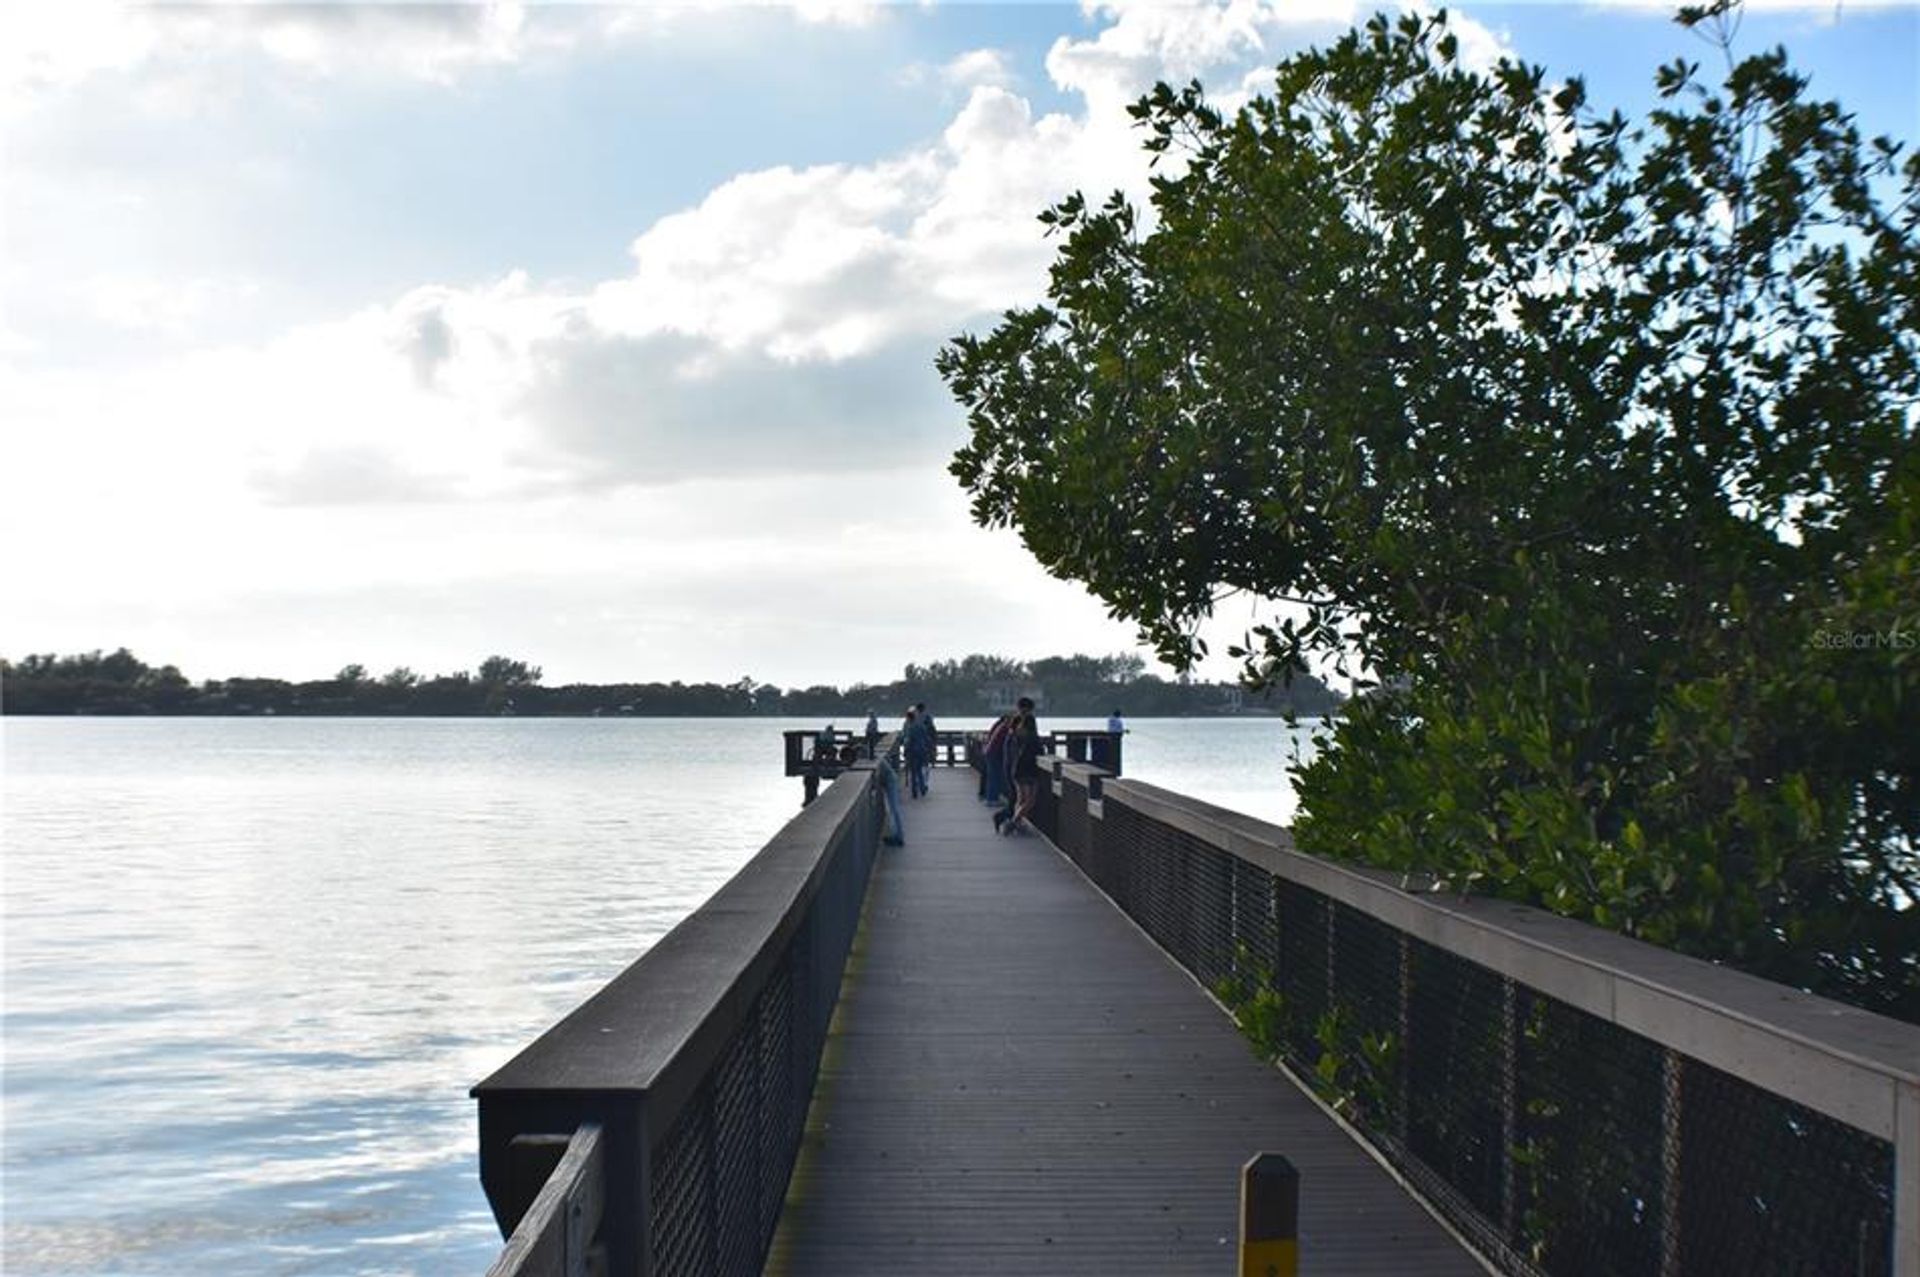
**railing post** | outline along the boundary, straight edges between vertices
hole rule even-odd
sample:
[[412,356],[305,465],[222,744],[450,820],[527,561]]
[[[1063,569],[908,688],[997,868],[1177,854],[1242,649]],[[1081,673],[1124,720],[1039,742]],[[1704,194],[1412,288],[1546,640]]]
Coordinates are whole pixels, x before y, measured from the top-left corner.
[[625,1267],[617,1271],[630,1272],[636,1277],[654,1277],[653,1242],[657,1222],[653,1215],[653,1197],[654,1167],[652,1155],[653,1126],[647,1099],[643,1095],[635,1106],[633,1124],[636,1146],[632,1170],[632,1196],[633,1208],[630,1221],[622,1221],[623,1236],[608,1232],[608,1258],[623,1262]]
[[1396,1074],[1395,1135],[1403,1146],[1408,1143],[1410,1130],[1411,1063],[1412,1055],[1413,960],[1412,939],[1404,931],[1398,933],[1397,950],[1398,967],[1397,974],[1398,995],[1397,1018],[1398,1049]]
[[508,1146],[506,1173],[510,1198],[521,1203],[522,1217],[541,1191],[562,1159],[572,1138],[571,1134],[522,1134],[513,1137]]
[[1684,1069],[1682,1055],[1668,1047],[1662,1052],[1661,1201],[1661,1227],[1659,1277],[1677,1277],[1681,1270],[1680,1240],[1682,1197],[1682,1138],[1681,1133]]
[[1516,982],[1504,976],[1501,981],[1501,1171],[1501,1227],[1504,1240],[1511,1244],[1516,1242],[1518,1223],[1518,1186],[1516,1180],[1515,1150],[1518,1138],[1518,1015]]
[[1260,1153],[1242,1168],[1240,1208],[1240,1277],[1298,1277],[1298,1202],[1299,1178],[1297,1170],[1285,1156],[1273,1153]]
[[1896,1093],[1894,1170],[1893,1277],[1920,1277],[1920,1086],[1902,1083]]

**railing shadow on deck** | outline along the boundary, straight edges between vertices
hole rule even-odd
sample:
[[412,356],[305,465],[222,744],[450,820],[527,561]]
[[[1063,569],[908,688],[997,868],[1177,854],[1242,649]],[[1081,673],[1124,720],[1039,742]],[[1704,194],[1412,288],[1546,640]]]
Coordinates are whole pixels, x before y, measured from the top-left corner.
[[[481,1181],[509,1247],[495,1273],[758,1274],[799,1148],[817,1069],[880,839],[882,798],[872,762],[856,762],[712,897],[612,982],[471,1091],[479,1106]],[[594,1128],[592,1153],[554,1159]],[[581,1224],[598,1191],[605,1199],[597,1230]],[[555,1211],[571,1222],[573,1236],[551,1242]],[[590,1187],[579,1186],[595,1160],[603,1167]]]
[[1172,958],[1219,998],[1298,1081],[1317,1092],[1501,1271],[1524,1274],[1832,1274],[1920,1277],[1920,1029],[1522,905],[1418,890],[1394,876],[1299,854],[1286,829],[1091,767],[1054,760],[1035,816],[1054,844]]

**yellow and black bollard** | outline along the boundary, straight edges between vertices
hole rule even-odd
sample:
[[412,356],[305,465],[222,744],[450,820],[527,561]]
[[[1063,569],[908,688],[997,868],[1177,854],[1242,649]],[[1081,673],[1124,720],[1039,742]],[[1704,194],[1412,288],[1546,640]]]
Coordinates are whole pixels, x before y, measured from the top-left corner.
[[1256,1155],[1243,1167],[1240,1206],[1240,1277],[1298,1277],[1298,1172],[1286,1157],[1271,1152]]

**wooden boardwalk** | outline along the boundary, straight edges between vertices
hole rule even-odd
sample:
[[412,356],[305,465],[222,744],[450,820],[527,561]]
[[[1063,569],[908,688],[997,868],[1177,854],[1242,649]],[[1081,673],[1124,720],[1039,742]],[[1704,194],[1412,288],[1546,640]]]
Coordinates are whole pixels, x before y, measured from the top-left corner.
[[1446,1232],[1278,1071],[1257,1061],[1222,1011],[1038,834],[995,838],[968,771],[936,770],[930,797],[905,803],[907,846],[886,851],[877,867],[808,1119],[807,1134],[766,1270],[787,1277],[1063,1274],[1219,1277],[1234,1272],[1239,1166],[1257,1151],[1285,1152],[1300,1170],[1302,1273],[1436,1277],[1484,1272]]

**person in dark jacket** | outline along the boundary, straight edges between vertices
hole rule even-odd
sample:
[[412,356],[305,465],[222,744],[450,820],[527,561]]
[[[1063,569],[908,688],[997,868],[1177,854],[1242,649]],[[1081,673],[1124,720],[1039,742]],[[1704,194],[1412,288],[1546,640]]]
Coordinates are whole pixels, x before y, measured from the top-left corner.
[[1004,820],[997,816],[996,824],[1002,833],[1011,834],[1024,825],[1030,828],[1031,813],[1037,802],[1040,774],[1038,759],[1040,754],[1040,738],[1032,700],[1024,697],[1019,700],[1019,708],[1006,745],[1008,771],[1013,786],[1014,800]]
[[981,750],[982,782],[981,797],[988,805],[997,807],[1007,790],[1006,746],[1015,714],[1008,713],[1000,716],[985,735]]
[[929,758],[929,766],[938,757],[939,747],[938,729],[934,717],[928,709],[925,702],[918,702],[914,707],[918,720],[921,724],[926,736]]
[[902,729],[902,737],[908,776],[908,789],[910,798],[918,798],[928,793],[928,772],[932,759],[931,735],[914,709],[909,708]]

